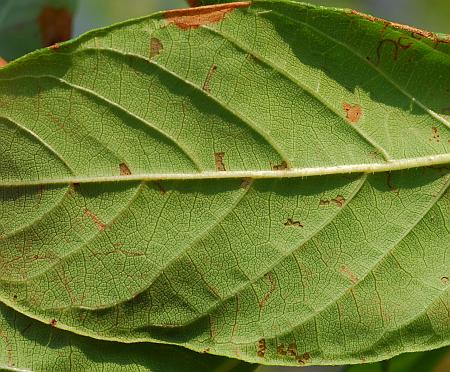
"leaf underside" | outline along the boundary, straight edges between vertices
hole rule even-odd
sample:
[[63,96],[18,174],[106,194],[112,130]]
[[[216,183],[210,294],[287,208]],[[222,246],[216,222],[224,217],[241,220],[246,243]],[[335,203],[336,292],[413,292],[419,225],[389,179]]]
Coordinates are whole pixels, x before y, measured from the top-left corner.
[[11,310],[70,332],[98,339],[129,342],[172,343],[194,350],[265,364],[343,364],[384,359],[403,352],[426,350],[450,344],[450,227],[448,194],[450,151],[450,38],[386,22],[354,12],[283,1],[252,1],[160,13],[89,33],[74,41],[28,55],[0,70],[0,300]]

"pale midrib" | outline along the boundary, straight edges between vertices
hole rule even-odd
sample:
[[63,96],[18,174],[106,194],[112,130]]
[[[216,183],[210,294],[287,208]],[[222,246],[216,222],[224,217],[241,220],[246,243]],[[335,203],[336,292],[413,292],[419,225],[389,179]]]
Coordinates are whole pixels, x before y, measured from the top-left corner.
[[34,180],[9,180],[11,181],[0,180],[0,187],[12,187],[55,184],[80,183],[120,182],[141,181],[170,180],[197,180],[220,179],[247,178],[259,179],[278,178],[288,178],[331,175],[336,174],[363,173],[374,173],[395,171],[421,167],[429,167],[437,165],[444,165],[450,163],[450,153],[437,155],[407,159],[403,159],[380,163],[343,165],[341,166],[294,168],[283,170],[271,170],[263,171],[259,170],[237,171],[209,171],[194,173],[144,173],[125,176],[96,176],[74,177]]

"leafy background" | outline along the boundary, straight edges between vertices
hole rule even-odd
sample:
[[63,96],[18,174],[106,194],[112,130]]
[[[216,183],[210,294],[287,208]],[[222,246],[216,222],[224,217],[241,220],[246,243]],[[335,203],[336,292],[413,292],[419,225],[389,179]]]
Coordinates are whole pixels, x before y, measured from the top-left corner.
[[[320,1],[310,0],[308,2],[322,5],[352,8],[384,18],[395,21],[440,32],[450,33],[450,24],[447,19],[450,12],[450,1],[446,0],[324,0]],[[88,30],[107,25],[123,20],[148,14],[163,9],[186,7],[184,0],[85,0],[79,0],[79,8],[74,24],[74,37]],[[309,367],[300,369],[305,372],[334,371],[340,371],[341,367]],[[296,368],[268,367],[263,367],[257,371],[263,372],[288,370],[292,372]],[[369,371],[369,369],[358,369],[358,371]],[[381,371],[381,368],[372,371]]]

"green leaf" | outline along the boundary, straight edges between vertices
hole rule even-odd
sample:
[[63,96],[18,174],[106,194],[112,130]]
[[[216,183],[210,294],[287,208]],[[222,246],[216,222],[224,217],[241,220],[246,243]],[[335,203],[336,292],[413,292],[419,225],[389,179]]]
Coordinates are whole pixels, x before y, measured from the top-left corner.
[[3,0],[0,9],[0,56],[7,59],[8,61],[40,48],[49,46],[55,43],[68,40],[71,36],[72,26],[72,16],[76,8],[77,0]]
[[450,344],[449,297],[450,239],[449,198],[450,126],[447,115],[450,105],[450,48],[449,37],[388,23],[347,10],[331,9],[284,1],[253,1],[161,13],[91,32],[72,42],[29,55],[0,69],[0,299],[8,306],[32,318],[81,335],[124,342],[165,342],[263,364],[340,364],[377,361],[405,352],[428,350]]
[[28,318],[5,306],[0,303],[0,370],[13,371],[91,371],[95,370],[116,371],[159,371],[163,372],[172,371],[230,371],[237,372],[252,371],[255,366],[242,362],[227,358],[195,353],[179,347],[146,343],[125,345],[113,342],[96,340],[70,333]]
[[403,354],[390,360],[371,364],[354,365],[347,368],[345,372],[408,372],[412,371],[417,372],[442,372],[447,371],[450,361],[450,347],[443,348],[425,352]]

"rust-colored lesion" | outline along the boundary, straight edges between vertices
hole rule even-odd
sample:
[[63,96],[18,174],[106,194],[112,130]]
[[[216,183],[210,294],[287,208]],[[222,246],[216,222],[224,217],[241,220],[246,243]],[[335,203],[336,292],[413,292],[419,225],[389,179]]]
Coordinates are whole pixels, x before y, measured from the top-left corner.
[[150,59],[151,59],[157,56],[161,53],[163,49],[163,45],[161,41],[157,38],[153,37],[150,40]]
[[262,309],[265,305],[270,297],[277,287],[276,282],[271,272],[270,272],[265,275],[270,284],[270,286],[268,290],[264,295],[263,297],[259,302],[259,307]]
[[352,15],[358,16],[372,22],[384,23],[384,29],[388,27],[396,28],[396,29],[410,33],[413,38],[418,39],[426,38],[431,40],[436,43],[450,43],[450,35],[439,35],[429,31],[411,26],[386,20],[385,19],[362,13],[356,10],[351,10],[350,13]]
[[164,16],[168,23],[176,26],[183,30],[194,29],[204,25],[212,24],[222,22],[226,14],[230,13],[239,8],[246,8],[252,3],[248,1],[243,2],[236,2],[227,4],[223,4],[190,8],[165,11]]
[[1,68],[8,64],[8,62],[4,59],[1,57],[0,58],[0,68]]
[[132,174],[127,164],[123,162],[119,164],[120,175],[123,176],[127,176]]
[[349,122],[354,124],[358,122],[360,119],[362,115],[362,110],[361,106],[357,104],[353,105],[349,103],[345,102],[343,104],[343,108],[346,113],[346,118]]
[[217,70],[217,65],[215,64],[213,64],[210,68],[207,75],[203,85],[202,89],[207,92],[210,93],[211,91],[210,83]]
[[71,38],[72,28],[72,13],[68,10],[64,8],[57,8],[49,6],[43,8],[39,16],[38,21],[42,41],[42,45],[46,47],[53,46],[52,48],[55,49],[59,48],[59,42],[67,41]]
[[218,152],[214,154],[216,169],[218,171],[226,171],[225,164],[224,166],[224,161],[225,153],[223,152]]
[[91,219],[92,221],[97,227],[100,231],[102,231],[106,229],[106,225],[104,222],[103,223],[99,217],[89,210],[88,209],[84,209],[83,213],[84,215],[85,216]]
[[264,358],[265,354],[267,350],[267,347],[265,338],[261,338],[258,342],[257,347],[257,356],[261,358]]

